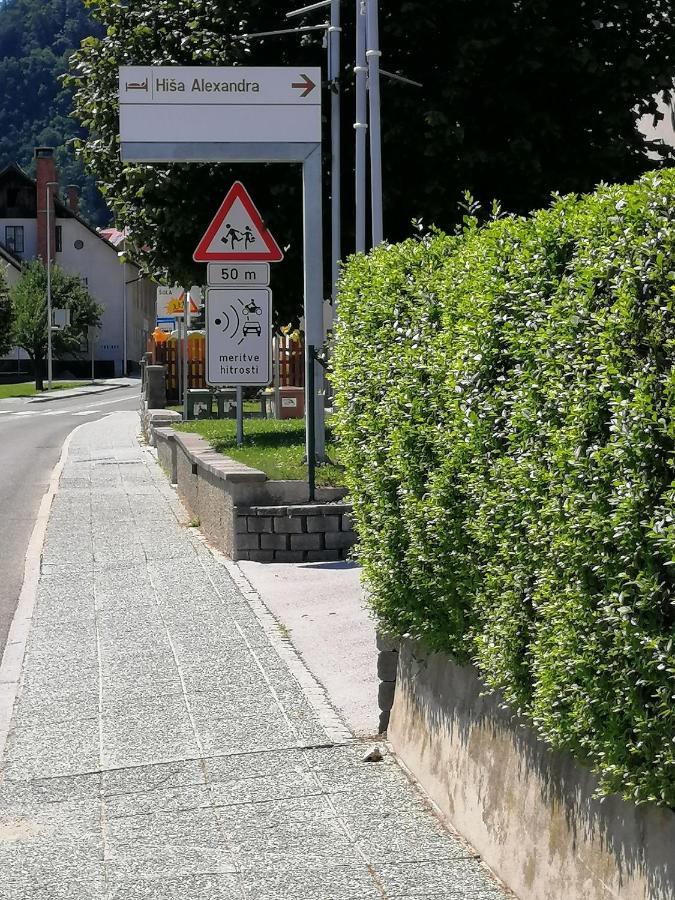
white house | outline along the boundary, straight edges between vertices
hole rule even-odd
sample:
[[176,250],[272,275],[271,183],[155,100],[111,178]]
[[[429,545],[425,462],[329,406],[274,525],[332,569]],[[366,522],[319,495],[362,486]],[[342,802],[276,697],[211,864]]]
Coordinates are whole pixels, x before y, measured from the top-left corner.
[[[114,231],[98,232],[78,214],[78,195],[76,186],[67,186],[67,201],[63,202],[58,195],[59,186],[52,148],[35,149],[36,179],[32,179],[15,163],[0,171],[0,265],[6,266],[10,285],[19,276],[21,261],[36,258],[47,259],[47,228],[50,234],[49,246],[51,259],[68,273],[80,276],[92,297],[103,307],[102,325],[95,351],[99,374],[118,375],[136,370],[156,321],[156,287],[149,279],[139,276],[139,268],[132,263],[121,261],[119,254],[123,246],[123,234]],[[74,360],[63,363],[72,370]],[[16,361],[16,350],[9,358]],[[127,365],[123,364],[125,346]]]

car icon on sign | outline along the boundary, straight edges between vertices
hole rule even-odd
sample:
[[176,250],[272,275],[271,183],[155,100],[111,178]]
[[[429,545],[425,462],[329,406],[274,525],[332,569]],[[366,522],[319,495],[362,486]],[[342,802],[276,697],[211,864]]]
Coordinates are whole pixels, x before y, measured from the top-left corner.
[[261,326],[259,322],[248,321],[243,324],[243,334],[245,335],[252,334],[261,335]]

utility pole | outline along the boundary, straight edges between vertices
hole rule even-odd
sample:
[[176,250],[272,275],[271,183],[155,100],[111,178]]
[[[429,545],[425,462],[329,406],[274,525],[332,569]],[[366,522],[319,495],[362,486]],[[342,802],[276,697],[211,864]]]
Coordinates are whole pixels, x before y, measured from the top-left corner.
[[366,252],[366,132],[368,128],[367,119],[367,76],[368,72],[366,54],[366,0],[356,0],[356,63],[354,68],[356,87],[356,112],[354,125],[356,146],[355,157],[355,252]]
[[52,390],[53,370],[53,343],[52,320],[51,272],[51,236],[50,232],[51,226],[50,218],[51,198],[51,193],[50,188],[54,187],[58,187],[58,182],[47,182],[45,186],[46,198],[46,247],[47,259],[46,264],[47,286],[47,357],[48,379],[48,390]]
[[337,287],[339,275],[339,264],[342,256],[341,247],[341,120],[340,47],[341,37],[340,14],[340,0],[331,0],[330,15],[330,27],[328,32],[329,76],[331,95],[331,185],[332,229],[331,237],[332,249],[332,271],[331,273],[333,310],[337,305]]
[[378,246],[383,240],[382,179],[380,101],[380,85],[379,62],[381,54],[379,43],[378,0],[367,0],[367,47],[369,106],[370,134],[371,203],[372,233],[372,246]]

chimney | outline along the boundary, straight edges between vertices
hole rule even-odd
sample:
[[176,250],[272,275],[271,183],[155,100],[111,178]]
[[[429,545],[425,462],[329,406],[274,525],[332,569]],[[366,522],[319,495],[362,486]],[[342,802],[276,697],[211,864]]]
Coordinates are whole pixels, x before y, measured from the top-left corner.
[[49,188],[48,184],[57,182],[57,176],[53,148],[45,147],[39,147],[35,149],[37,193],[37,247],[38,257],[45,263],[47,259],[47,202],[49,202],[50,252],[52,262],[55,257],[55,220],[53,199],[57,189],[53,183]]
[[67,208],[73,213],[77,215],[79,212],[79,186],[70,184],[66,187],[67,194]]

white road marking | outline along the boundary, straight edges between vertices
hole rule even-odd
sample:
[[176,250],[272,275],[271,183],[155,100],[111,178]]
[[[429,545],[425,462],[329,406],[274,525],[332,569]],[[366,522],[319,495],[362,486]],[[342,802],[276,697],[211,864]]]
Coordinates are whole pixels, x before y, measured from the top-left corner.
[[16,416],[27,417],[33,416],[39,414],[38,412],[34,411],[17,411],[12,414]]
[[77,416],[82,416],[93,415],[97,413],[97,410],[91,409],[87,410],[85,410],[73,412],[72,415]]
[[53,416],[64,415],[68,414],[69,410],[57,410],[53,411],[47,411],[42,414],[45,416]]
[[101,401],[93,405],[96,406],[105,406],[123,402],[127,402],[134,397],[124,397],[122,398],[118,398],[113,400]]

